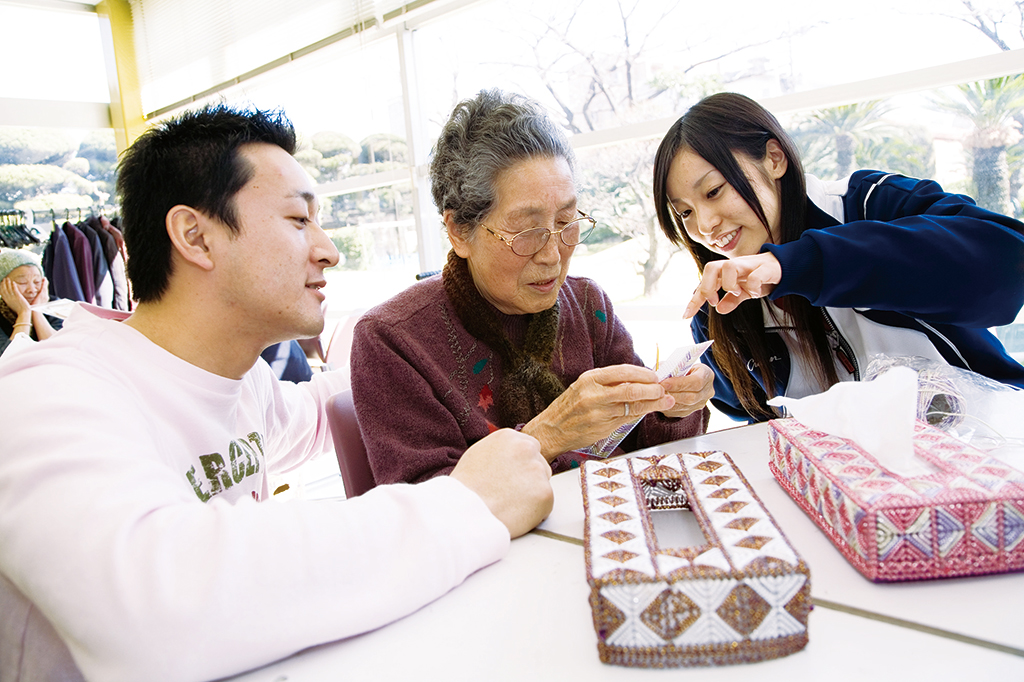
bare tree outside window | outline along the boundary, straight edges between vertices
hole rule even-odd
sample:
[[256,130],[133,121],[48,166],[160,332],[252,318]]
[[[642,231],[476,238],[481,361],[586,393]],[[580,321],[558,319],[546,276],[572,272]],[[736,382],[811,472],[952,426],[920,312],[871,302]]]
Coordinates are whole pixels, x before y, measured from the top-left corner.
[[[652,5],[638,0],[613,0],[601,3],[579,1],[569,4],[535,3],[523,6],[524,21],[515,30],[513,39],[521,41],[530,60],[508,61],[501,64],[539,81],[567,131],[575,135],[682,113],[690,103],[709,93],[729,86],[730,77],[709,76],[699,68],[781,37],[772,35],[748,44],[722,40],[717,51],[710,36],[695,39],[690,45],[677,28],[686,25],[685,2]],[[655,139],[581,152],[581,200],[599,221],[599,229],[587,244],[590,251],[636,237],[644,241],[643,255],[636,261],[637,272],[643,277],[643,296],[651,295],[677,250],[667,243],[658,226],[651,191]],[[672,44],[672,58],[665,59],[666,44]],[[738,72],[733,77],[742,79],[749,74]]]

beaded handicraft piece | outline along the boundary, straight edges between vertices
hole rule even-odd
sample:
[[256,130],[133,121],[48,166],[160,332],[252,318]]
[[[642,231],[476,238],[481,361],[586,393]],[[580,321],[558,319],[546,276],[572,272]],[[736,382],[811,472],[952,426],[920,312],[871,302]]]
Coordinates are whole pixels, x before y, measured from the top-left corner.
[[[660,667],[715,665],[751,662],[784,656],[802,649],[808,641],[807,623],[811,604],[808,568],[789,543],[729,457],[722,451],[586,461],[581,473],[585,515],[585,555],[590,597],[601,662],[627,666]],[[661,546],[657,539],[652,514],[694,514],[704,536],[704,543],[686,547]]]
[[[661,367],[661,362],[656,362],[655,370],[659,381],[672,377],[683,375],[691,369],[705,351],[712,345],[713,341],[707,341],[702,343],[678,348]],[[579,451],[591,457],[606,458],[612,455],[625,438],[645,417],[641,416],[629,421],[615,429],[609,436]]]
[[932,466],[934,473],[906,478],[888,471],[854,442],[811,429],[792,418],[769,421],[770,470],[782,486],[859,572],[872,581],[884,582],[962,576],[1018,571],[1024,568],[1024,473],[923,422],[917,423],[913,440],[916,455]]

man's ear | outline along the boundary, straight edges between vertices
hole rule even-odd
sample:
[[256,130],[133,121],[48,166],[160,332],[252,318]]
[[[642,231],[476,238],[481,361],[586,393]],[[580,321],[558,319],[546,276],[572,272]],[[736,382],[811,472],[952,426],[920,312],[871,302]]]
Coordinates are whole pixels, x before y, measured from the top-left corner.
[[208,240],[210,236],[211,221],[200,212],[193,208],[185,205],[176,205],[169,210],[165,219],[166,228],[173,247],[181,257],[190,263],[205,270],[210,270],[214,267],[210,254]]
[[455,222],[452,209],[447,209],[443,215],[443,220],[449,240],[453,248],[457,255],[463,258],[468,258],[469,250],[468,231],[461,225]]

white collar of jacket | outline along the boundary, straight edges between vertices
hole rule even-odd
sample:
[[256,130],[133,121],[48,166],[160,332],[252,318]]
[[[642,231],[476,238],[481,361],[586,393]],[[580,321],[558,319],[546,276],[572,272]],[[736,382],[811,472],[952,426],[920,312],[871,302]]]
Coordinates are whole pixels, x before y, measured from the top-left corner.
[[835,181],[824,181],[810,174],[805,174],[806,190],[807,197],[820,209],[834,218],[841,223],[846,223],[843,199],[849,189],[850,177]]

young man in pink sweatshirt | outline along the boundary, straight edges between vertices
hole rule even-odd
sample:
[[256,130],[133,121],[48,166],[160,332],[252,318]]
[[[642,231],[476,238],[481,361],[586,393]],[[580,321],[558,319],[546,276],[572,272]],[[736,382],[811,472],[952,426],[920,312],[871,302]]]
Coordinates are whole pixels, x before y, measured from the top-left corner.
[[269,344],[321,333],[324,270],[337,263],[337,251],[318,223],[314,185],[293,157],[296,135],[284,115],[214,106],[160,124],[140,137],[121,160],[118,182],[130,280],[138,303],[130,318],[80,305],[48,343],[8,351],[0,363],[0,434],[0,679],[205,680],[236,674],[311,646],[377,628],[423,606],[506,553],[510,540],[534,527],[551,509],[550,470],[533,437],[501,430],[472,446],[451,474],[419,485],[380,486],[354,501],[269,501],[268,474],[287,470],[332,448],[323,408],[328,397],[344,388],[339,374],[321,373],[303,385],[279,382],[258,355]]

